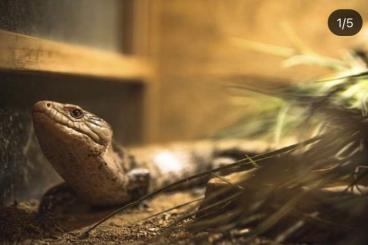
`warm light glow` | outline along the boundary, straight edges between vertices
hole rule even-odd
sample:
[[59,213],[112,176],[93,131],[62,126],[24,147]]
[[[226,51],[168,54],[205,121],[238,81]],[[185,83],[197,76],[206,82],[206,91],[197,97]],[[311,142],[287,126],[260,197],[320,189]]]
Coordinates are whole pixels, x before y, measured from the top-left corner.
[[171,152],[169,151],[163,151],[155,155],[153,160],[156,165],[158,166],[161,171],[165,173],[172,172],[180,172],[182,171],[184,166],[183,161],[179,155]]

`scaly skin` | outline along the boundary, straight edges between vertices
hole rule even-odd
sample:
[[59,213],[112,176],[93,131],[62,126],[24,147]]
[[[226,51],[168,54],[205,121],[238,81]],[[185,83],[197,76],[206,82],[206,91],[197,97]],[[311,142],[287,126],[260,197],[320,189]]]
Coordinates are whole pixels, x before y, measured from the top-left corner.
[[93,205],[113,205],[129,199],[127,188],[131,183],[126,174],[132,162],[126,161],[123,164],[117,153],[113,151],[111,142],[112,138],[112,131],[107,122],[75,105],[64,104],[48,101],[40,101],[33,106],[33,119],[35,131],[42,150],[44,154],[55,169],[82,199]]
[[[118,149],[112,145],[112,139],[113,133],[109,124],[100,118],[76,105],[65,104],[49,101],[39,101],[33,107],[33,119],[35,131],[43,153],[72,190],[80,198],[92,206],[108,206],[117,205],[132,200],[136,194],[141,195],[149,189],[156,189],[182,178],[209,168],[218,148],[233,148],[234,144],[223,143],[218,144],[208,141],[189,144],[173,144],[165,148],[159,147],[153,147],[142,149],[132,149],[131,152],[139,158],[139,162],[123,148]],[[237,141],[235,146],[239,147]],[[265,150],[265,146],[260,147]]]

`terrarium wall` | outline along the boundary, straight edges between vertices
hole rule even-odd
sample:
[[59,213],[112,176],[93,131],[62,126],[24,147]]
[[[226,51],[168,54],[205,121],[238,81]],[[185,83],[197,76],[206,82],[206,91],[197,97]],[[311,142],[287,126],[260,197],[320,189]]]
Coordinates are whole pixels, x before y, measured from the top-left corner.
[[[72,67],[80,61],[80,56],[76,53],[73,61],[73,55],[65,55],[64,51],[79,50],[80,45],[82,50],[92,50],[92,60],[87,66],[99,57],[93,57],[93,50],[98,48],[102,52],[128,53],[127,46],[123,41],[128,39],[123,31],[125,16],[122,1],[114,0],[100,1],[96,0],[66,1],[41,1],[13,0],[0,2],[0,28],[1,62],[8,60],[11,64],[0,67],[0,200],[0,204],[7,203],[29,197],[39,197],[51,185],[61,181],[54,170],[45,159],[41,153],[34,135],[31,119],[31,110],[34,103],[39,100],[54,100],[65,103],[77,104],[107,120],[113,126],[115,141],[126,144],[135,144],[143,142],[143,84],[139,79],[130,78],[94,76],[94,70],[90,70],[83,74],[67,70],[60,72],[64,67]],[[55,43],[50,44],[47,40],[57,41],[64,49],[53,50]],[[57,67],[58,72],[52,69],[55,62],[55,57],[60,57],[61,65]],[[14,43],[7,42],[9,36],[14,37]],[[21,69],[29,65],[36,70]],[[105,67],[96,67],[103,70]]]

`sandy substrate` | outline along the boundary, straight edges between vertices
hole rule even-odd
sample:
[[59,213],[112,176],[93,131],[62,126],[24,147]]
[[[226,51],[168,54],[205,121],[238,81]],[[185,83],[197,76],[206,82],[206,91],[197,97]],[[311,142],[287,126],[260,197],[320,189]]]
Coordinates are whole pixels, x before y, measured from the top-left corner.
[[[144,218],[164,210],[194,199],[199,195],[187,192],[170,193],[162,194],[147,202],[148,207],[139,207],[130,209],[110,219],[90,233],[87,238],[81,238],[80,235],[86,228],[111,211],[112,210],[90,210],[87,212],[81,212],[65,214],[55,217],[48,217],[40,220],[36,218],[36,213],[38,202],[34,201],[23,202],[9,207],[3,207],[0,211],[0,243],[9,244],[123,244],[212,244],[217,243],[221,240],[220,244],[242,244],[241,238],[231,237],[224,239],[222,235],[203,232],[193,234],[180,227],[171,230],[163,229],[175,221],[180,216],[180,212],[184,209],[176,209],[152,219],[142,222]],[[257,240],[253,244],[262,244],[266,241]]]

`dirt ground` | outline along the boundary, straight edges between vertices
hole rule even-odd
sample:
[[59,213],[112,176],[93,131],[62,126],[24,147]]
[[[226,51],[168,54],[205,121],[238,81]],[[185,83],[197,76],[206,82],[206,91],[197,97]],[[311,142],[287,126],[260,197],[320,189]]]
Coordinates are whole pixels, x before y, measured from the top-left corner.
[[[130,209],[108,220],[91,232],[87,238],[81,238],[80,236],[85,229],[112,210],[90,210],[87,212],[69,213],[58,216],[44,218],[41,223],[36,216],[38,202],[33,200],[16,204],[12,206],[0,208],[0,244],[7,244],[94,244],[127,244],[129,245],[148,244],[243,244],[240,237],[232,236],[225,238],[220,234],[211,234],[204,231],[199,233],[193,234],[187,231],[182,227],[177,227],[173,230],[164,230],[164,228],[173,223],[183,209],[176,209],[147,221],[141,221],[146,217],[164,210],[194,199],[198,197],[198,194],[191,192],[164,193],[147,202],[147,207],[138,207]],[[253,244],[267,244],[265,240],[256,239]]]

